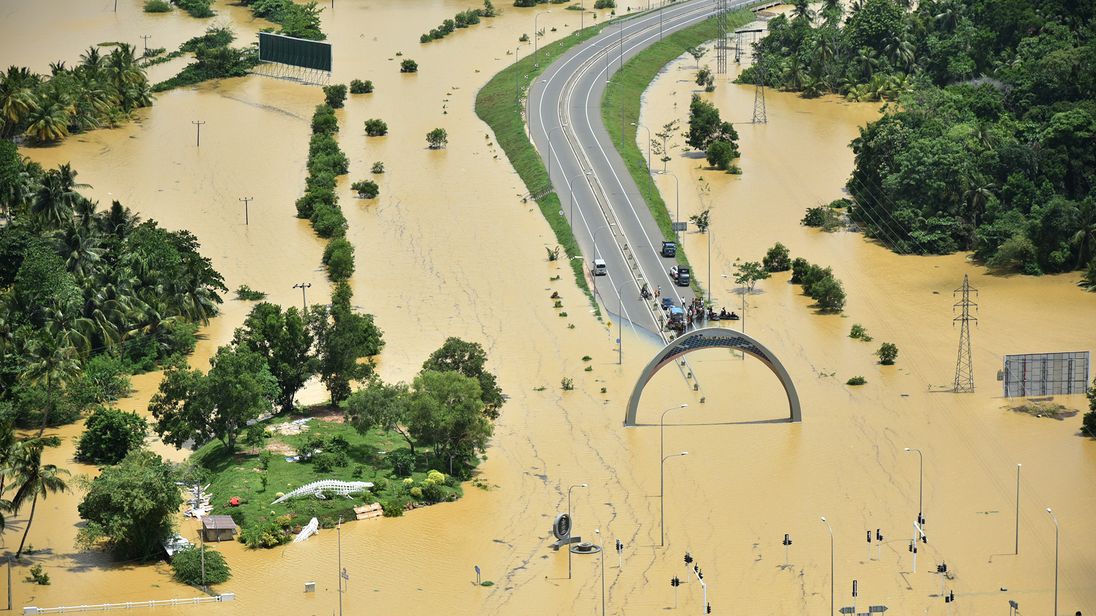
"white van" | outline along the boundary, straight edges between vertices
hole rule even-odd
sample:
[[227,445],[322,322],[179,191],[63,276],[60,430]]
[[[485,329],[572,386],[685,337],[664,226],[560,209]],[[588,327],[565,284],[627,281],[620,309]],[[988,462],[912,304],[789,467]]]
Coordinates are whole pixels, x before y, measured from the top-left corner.
[[607,266],[604,260],[599,258],[595,258],[593,262],[592,272],[593,276],[602,276],[607,275]]

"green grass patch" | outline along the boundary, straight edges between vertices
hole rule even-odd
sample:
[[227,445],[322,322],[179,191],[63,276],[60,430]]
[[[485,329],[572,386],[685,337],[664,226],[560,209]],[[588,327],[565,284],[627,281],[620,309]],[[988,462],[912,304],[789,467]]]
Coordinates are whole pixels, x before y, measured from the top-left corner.
[[586,28],[540,48],[541,67],[534,68],[534,58],[530,55],[512,64],[494,76],[477,94],[475,109],[478,117],[489,125],[495,134],[496,139],[537,204],[567,256],[578,286],[586,295],[600,319],[600,310],[585,279],[585,267],[581,252],[562,209],[560,198],[552,189],[547,171],[541,158],[526,134],[523,116],[523,96],[530,84],[557,58],[572,47],[599,34],[608,23]]
[[[316,516],[323,527],[331,527],[341,515],[344,521],[356,519],[352,508],[367,503],[378,502],[385,506],[387,516],[398,514],[406,503],[427,503],[455,500],[463,494],[459,482],[447,476],[444,484],[431,488],[423,483],[430,469],[446,470],[444,462],[432,459],[430,452],[419,447],[410,472],[395,472],[393,461],[409,457],[408,445],[398,434],[373,431],[361,435],[352,425],[325,420],[315,415],[299,434],[280,434],[271,428],[292,421],[293,417],[280,416],[256,425],[266,428],[261,444],[256,440],[239,444],[236,452],[230,454],[219,441],[210,442],[194,452],[191,460],[211,471],[209,491],[214,514],[231,514],[241,528],[279,521],[282,516],[290,516],[289,529],[295,529]],[[301,486],[322,479],[374,482],[374,490],[351,496],[322,499],[303,497],[272,505],[280,493],[287,493]],[[290,462],[286,458],[315,450],[318,443],[322,453],[314,453],[309,460]],[[240,506],[229,506],[229,499],[239,496]],[[324,463],[329,464],[332,470],[324,470]]]
[[[714,17],[664,37],[662,41],[653,44],[630,59],[612,77],[602,101],[602,118],[614,146],[621,155],[627,168],[666,239],[674,238],[672,219],[652,177],[648,173],[645,153],[636,145],[636,136],[639,120],[642,95],[664,66],[684,53],[686,49],[716,38],[718,34],[716,21]],[[729,28],[735,29],[752,21],[756,18],[750,10],[738,10],[728,17]],[[678,246],[677,260],[680,264],[689,265],[682,246]],[[699,293],[700,288],[694,269],[693,284],[694,290]],[[651,127],[652,137],[657,127]]]

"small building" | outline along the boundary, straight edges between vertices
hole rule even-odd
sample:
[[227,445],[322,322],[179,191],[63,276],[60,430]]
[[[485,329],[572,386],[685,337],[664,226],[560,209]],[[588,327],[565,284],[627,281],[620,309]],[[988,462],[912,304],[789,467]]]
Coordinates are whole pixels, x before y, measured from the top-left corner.
[[204,541],[209,542],[229,541],[233,540],[238,528],[231,516],[227,515],[211,515],[202,518],[201,521],[202,526],[201,531]]

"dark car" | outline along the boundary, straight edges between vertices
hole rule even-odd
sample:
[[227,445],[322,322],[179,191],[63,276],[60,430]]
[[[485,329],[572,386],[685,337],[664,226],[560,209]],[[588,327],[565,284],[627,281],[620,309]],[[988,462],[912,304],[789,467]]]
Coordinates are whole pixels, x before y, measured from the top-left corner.
[[685,287],[690,285],[691,279],[690,270],[688,266],[674,266],[670,271],[670,275],[677,285],[680,286]]
[[662,241],[661,256],[664,257],[671,258],[676,256],[676,243],[672,241]]

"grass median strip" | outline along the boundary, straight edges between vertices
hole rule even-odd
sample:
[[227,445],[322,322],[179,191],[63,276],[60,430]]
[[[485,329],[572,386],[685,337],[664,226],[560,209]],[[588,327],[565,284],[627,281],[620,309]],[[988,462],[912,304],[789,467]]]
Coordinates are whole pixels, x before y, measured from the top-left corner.
[[[718,36],[717,22],[713,17],[667,36],[638,53],[623,65],[622,69],[613,74],[602,102],[602,119],[614,146],[623,158],[624,162],[665,238],[674,238],[672,219],[652,177],[648,172],[645,155],[636,143],[642,96],[644,92],[666,65],[684,53],[689,48],[714,39]],[[756,18],[750,10],[740,10],[729,14],[728,27],[733,30],[752,21]],[[683,249],[679,245],[677,253],[678,262],[684,265],[689,264]],[[694,275],[693,280],[699,293],[699,286]]]
[[532,82],[557,58],[572,47],[597,35],[607,24],[583,29],[539,49],[540,67],[534,67],[534,57],[530,55],[512,64],[494,76],[477,94],[475,108],[478,117],[488,124],[495,134],[496,139],[539,207],[542,214],[548,222],[567,257],[578,285],[588,297],[599,317],[600,311],[585,278],[584,261],[567,219],[562,213],[560,198],[551,187],[548,173],[540,156],[526,134],[523,116],[523,98],[519,99],[518,93],[524,94]]

